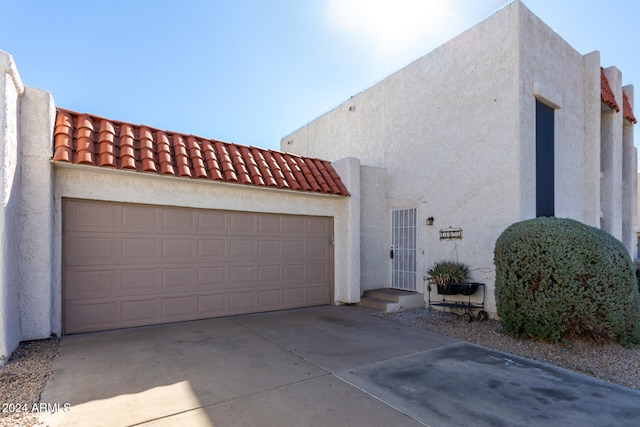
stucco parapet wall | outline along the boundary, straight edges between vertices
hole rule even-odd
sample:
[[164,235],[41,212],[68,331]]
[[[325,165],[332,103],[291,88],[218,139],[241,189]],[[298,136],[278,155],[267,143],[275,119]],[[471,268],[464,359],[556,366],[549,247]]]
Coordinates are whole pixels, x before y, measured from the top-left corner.
[[12,79],[14,83],[15,88],[19,95],[22,95],[24,91],[24,86],[19,75],[18,71],[12,56],[6,52],[0,50],[0,70],[5,73],[9,75]]
[[142,177],[176,183],[193,184],[207,186],[216,186],[241,190],[245,190],[285,194],[315,198],[320,197],[334,199],[345,199],[351,197],[350,195],[345,196],[336,194],[314,192],[300,191],[269,187],[252,186],[239,183],[232,183],[217,181],[197,180],[187,177],[180,177],[164,175],[160,175],[152,173],[129,170],[108,168],[79,164],[75,164],[51,160],[51,163],[55,169],[66,169],[96,173],[107,174],[114,176],[120,176],[128,178]]

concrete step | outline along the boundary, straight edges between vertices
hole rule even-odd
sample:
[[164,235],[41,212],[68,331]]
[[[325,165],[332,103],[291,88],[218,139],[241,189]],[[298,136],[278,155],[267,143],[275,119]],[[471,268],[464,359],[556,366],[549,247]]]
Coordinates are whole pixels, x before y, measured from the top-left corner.
[[392,312],[401,310],[424,307],[424,295],[414,292],[385,288],[387,289],[366,290],[361,300],[360,305],[366,306],[380,310],[384,312]]
[[396,289],[385,288],[381,289],[368,290],[364,292],[364,296],[393,302],[399,302],[401,297],[406,296],[416,295],[416,292],[405,291]]
[[373,308],[385,312],[389,311],[387,309],[390,302],[385,300],[369,297],[365,296],[361,298],[359,305],[366,307]]

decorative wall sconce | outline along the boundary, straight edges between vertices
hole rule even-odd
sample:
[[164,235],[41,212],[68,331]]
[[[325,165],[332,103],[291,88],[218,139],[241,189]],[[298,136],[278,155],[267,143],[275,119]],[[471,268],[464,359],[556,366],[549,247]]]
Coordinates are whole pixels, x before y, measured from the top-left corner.
[[462,239],[462,228],[456,228],[450,227],[447,229],[441,229],[440,232],[440,240],[458,240]]
[[433,225],[434,221],[434,217],[428,217],[426,221],[426,225],[431,226]]

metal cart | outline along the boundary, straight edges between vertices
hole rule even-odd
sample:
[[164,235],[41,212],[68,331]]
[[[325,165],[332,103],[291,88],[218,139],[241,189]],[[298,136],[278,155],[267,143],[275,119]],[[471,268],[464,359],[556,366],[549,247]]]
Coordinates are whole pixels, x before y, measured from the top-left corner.
[[[488,313],[484,311],[485,297],[485,284],[474,282],[458,284],[448,286],[455,286],[459,287],[459,293],[453,294],[458,296],[462,295],[468,297],[465,299],[451,299],[451,295],[438,294],[443,296],[440,300],[432,301],[431,297],[432,287],[438,287],[429,280],[427,291],[428,291],[428,301],[429,307],[444,307],[445,309],[463,310],[464,312],[461,316],[462,320],[469,322],[473,319],[472,310],[478,310],[476,317],[479,321],[488,319]],[[472,301],[471,296],[481,288],[482,290],[482,298],[480,302]]]

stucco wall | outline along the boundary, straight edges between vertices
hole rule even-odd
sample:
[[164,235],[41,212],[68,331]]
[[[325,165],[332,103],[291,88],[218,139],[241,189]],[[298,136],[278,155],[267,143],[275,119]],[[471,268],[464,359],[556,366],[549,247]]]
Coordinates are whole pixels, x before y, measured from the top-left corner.
[[[622,189],[622,241],[631,255],[635,258],[637,240],[634,229],[635,213],[635,207],[637,164],[637,150],[634,145],[634,125],[626,119],[623,121],[622,144],[623,144],[622,175],[623,184]],[[630,105],[633,105],[634,99],[634,89],[632,85],[623,87],[624,94],[626,92]]]
[[19,304],[19,279],[20,265],[18,232],[19,228],[20,202],[20,182],[19,147],[19,99],[24,91],[24,87],[21,81],[12,57],[4,52],[0,51],[0,364],[16,348],[21,339]]
[[[303,128],[283,139],[282,148],[302,154],[332,159],[348,156],[358,157],[366,167],[386,168],[386,203],[380,201],[385,195],[364,189],[362,205],[386,206],[378,226],[384,231],[384,238],[368,227],[368,221],[363,216],[363,241],[372,241],[376,246],[363,245],[363,288],[389,286],[390,209],[416,208],[418,213],[417,290],[424,291],[423,276],[430,265],[439,259],[457,258],[471,265],[474,280],[493,281],[493,241],[505,227],[520,218],[518,157],[519,118],[511,113],[518,110],[519,83],[517,73],[519,57],[517,32],[519,28],[518,8],[512,5],[389,77]],[[450,226],[463,228],[463,239],[455,242],[439,241],[439,230]],[[426,217],[435,217],[434,226],[426,226]],[[376,278],[366,269],[375,265]],[[379,201],[367,201],[368,197],[376,197]]]
[[0,360],[11,354],[20,341],[47,338],[52,332],[50,321],[51,301],[52,206],[53,202],[51,164],[51,140],[55,112],[53,100],[49,93],[22,85],[17,69],[10,55],[0,51],[0,146],[1,150],[0,173],[2,184],[0,191],[0,300]]
[[389,251],[387,239],[387,230],[390,226],[389,208],[387,202],[387,173],[386,169],[367,166],[361,166],[360,192],[361,196],[361,233],[360,240],[361,260],[360,264],[361,278],[361,293],[367,290],[383,288],[387,285],[390,277],[389,262],[379,262],[389,256]]
[[51,136],[53,132],[55,117],[55,109],[53,99],[50,93],[27,86],[21,101],[20,124],[20,137],[21,189],[22,201],[20,223],[19,253],[21,262],[21,282],[20,301],[22,340],[40,339],[49,337],[52,331],[50,322],[51,314],[51,288],[53,229],[53,194],[51,157],[52,147]]
[[[349,205],[351,198],[293,191],[274,190],[267,188],[202,181],[86,166],[57,163],[54,169],[54,233],[52,295],[53,300],[52,321],[53,330],[58,334],[61,329],[61,254],[62,220],[61,216],[62,198],[72,198],[185,207],[275,213],[327,216],[334,217],[335,246],[334,251],[334,300],[339,303],[359,302],[359,290],[351,278],[359,276],[359,270],[352,267],[353,262],[359,266],[358,249],[359,239],[350,232],[348,210],[356,208]],[[347,164],[336,168],[350,191],[348,173],[357,174],[358,167]]]
[[[602,217],[601,222],[601,228],[622,241],[622,173],[623,151],[623,115],[603,105],[602,110],[601,133],[601,171],[602,175],[601,202]],[[620,70],[614,67],[609,67],[604,70],[610,86],[618,104],[622,106],[622,78]]]

